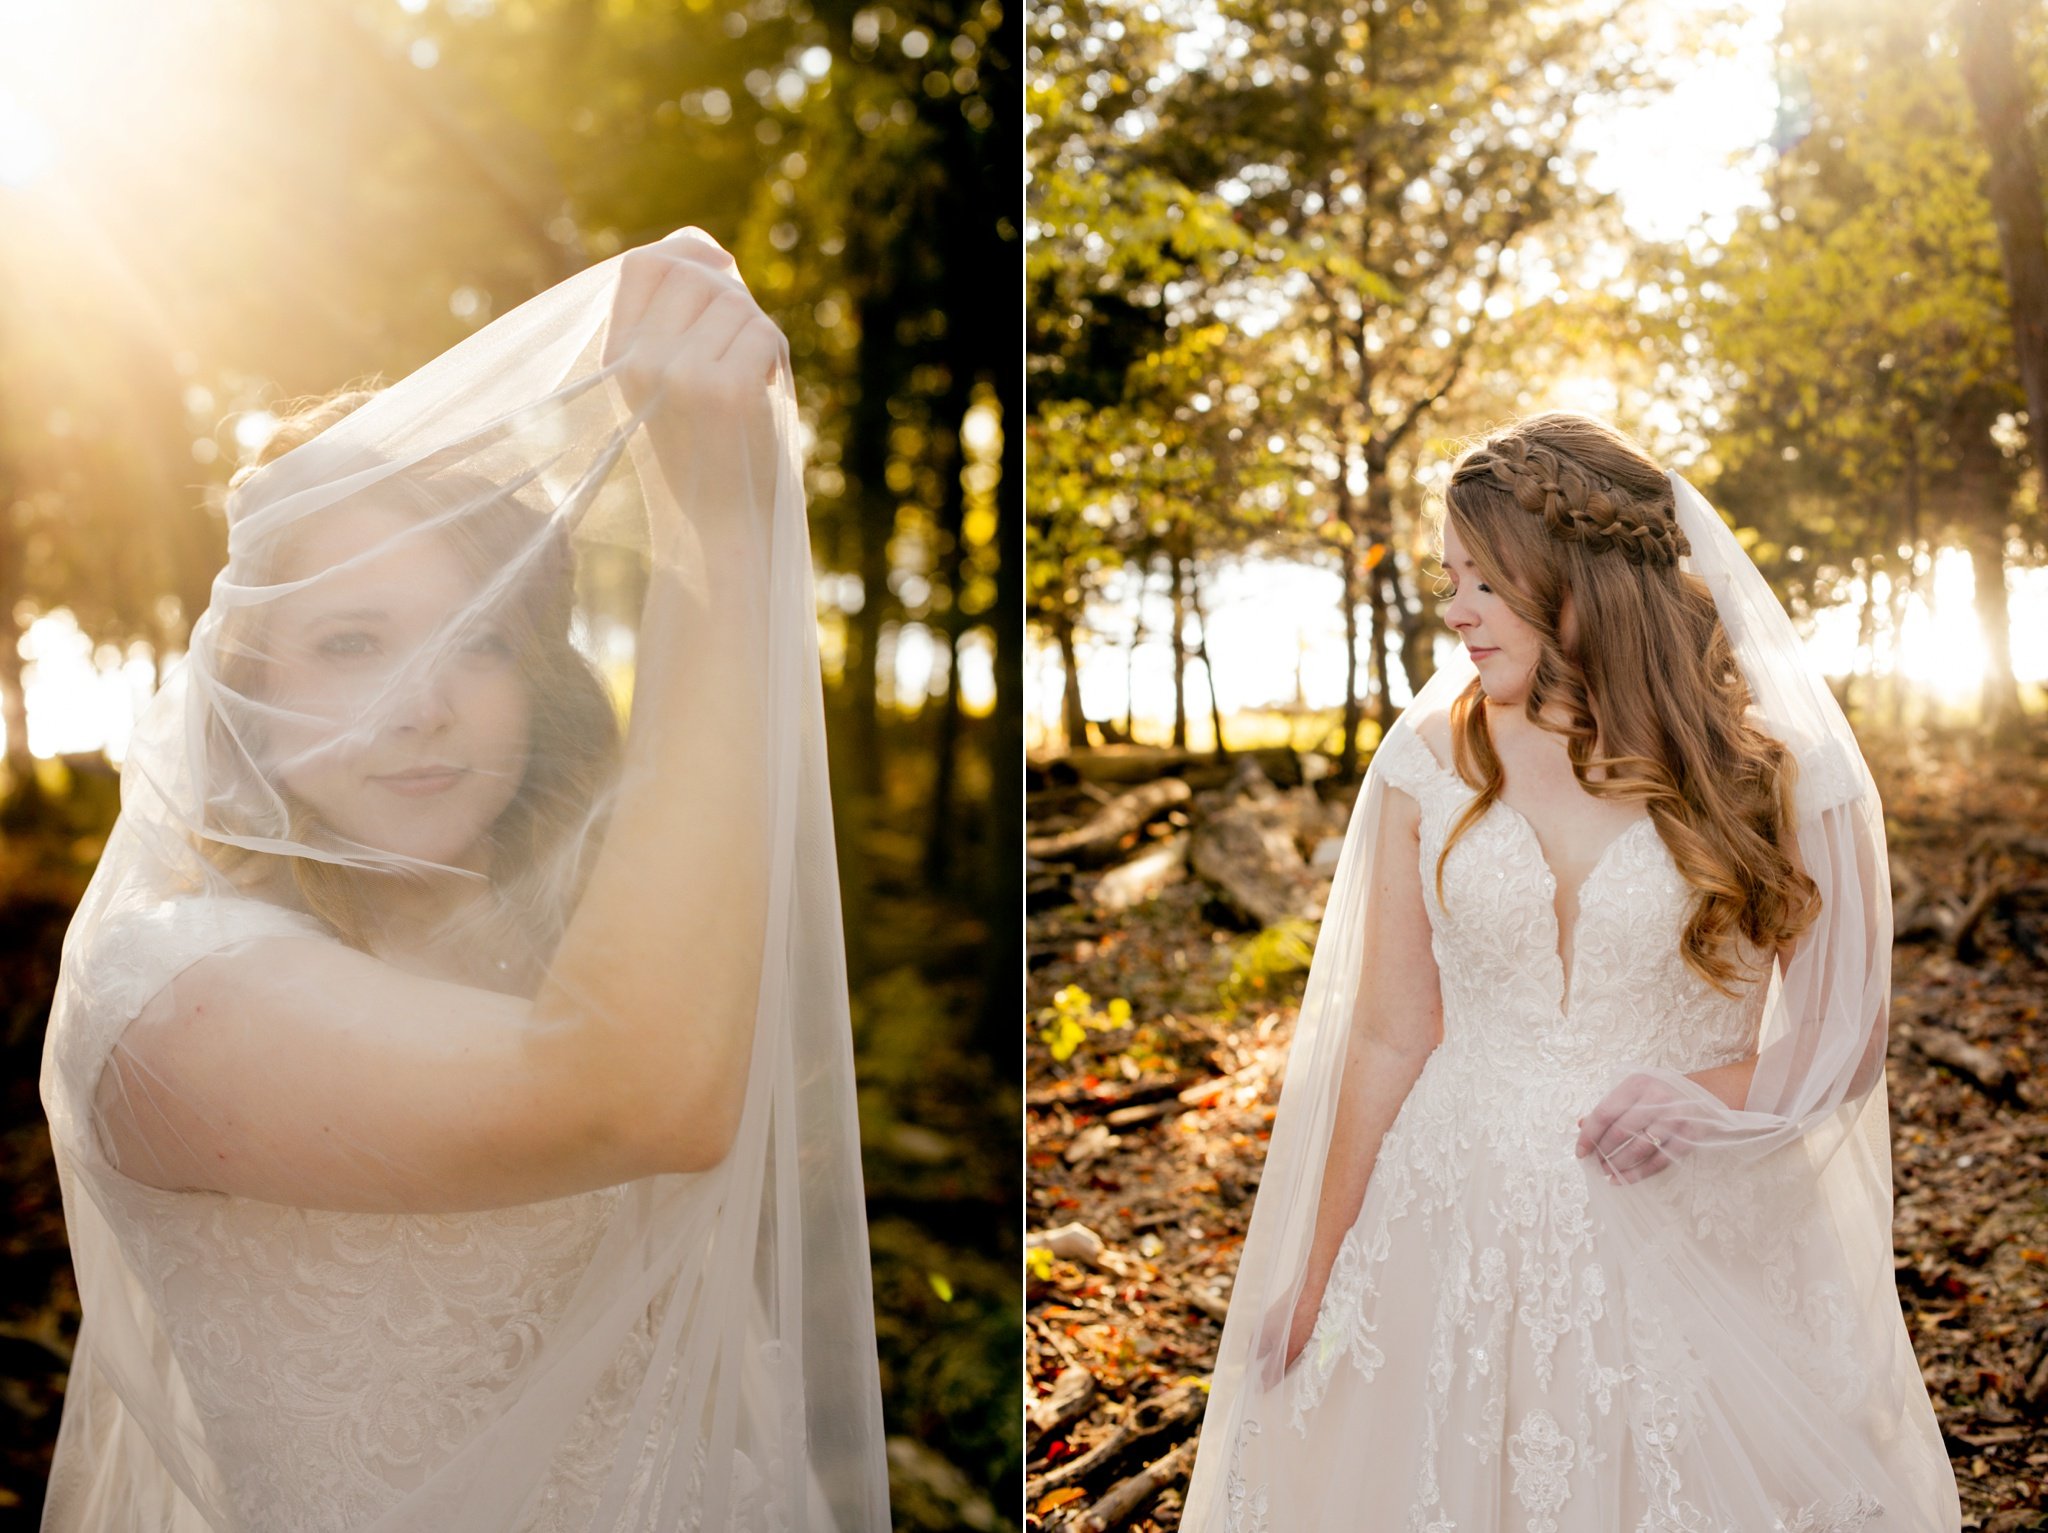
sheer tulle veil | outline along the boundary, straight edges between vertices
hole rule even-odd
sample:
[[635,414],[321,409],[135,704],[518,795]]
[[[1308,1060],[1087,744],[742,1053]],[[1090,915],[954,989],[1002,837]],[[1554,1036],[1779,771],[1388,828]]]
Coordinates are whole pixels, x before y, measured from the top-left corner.
[[[475,1374],[399,1380],[417,1402],[405,1416],[384,1396],[323,1405],[374,1495],[292,1513],[333,1530],[776,1528],[881,1533],[889,1519],[804,485],[804,438],[787,351],[720,252],[699,330],[726,315],[768,362],[752,380],[717,371],[718,348],[648,358],[627,319],[685,298],[639,292],[646,254],[629,250],[508,311],[231,492],[229,558],[183,660],[151,703],[123,766],[121,816],[67,939],[42,1076],[84,1314],[44,1526],[85,1531],[244,1528],[279,1465],[247,1446],[313,1414],[304,1385],[329,1354],[291,1351],[294,1306],[341,1314],[339,1286],[398,1243],[418,1252],[418,1293],[365,1310],[428,1339],[476,1334]],[[607,1186],[541,1188],[509,1208],[507,1166],[560,1126],[552,1108],[508,1133],[493,1068],[551,1092],[603,1051],[608,1088],[650,1107],[730,1062],[733,1090],[708,1100],[718,1152]],[[181,1190],[178,1155],[250,1150],[219,1118],[228,1085],[183,1074],[158,1013],[178,988],[204,985],[208,957],[259,952],[274,1007],[219,1057],[249,1109],[300,1080],[308,1048],[337,1063],[313,1123],[270,1125],[238,1193]],[[382,1012],[376,958],[432,978],[471,1031],[441,1035],[431,1010],[401,1030]],[[346,1082],[380,1068],[391,1090],[428,1064],[461,1083],[410,1111],[371,1110]],[[471,1192],[450,1191],[448,1144],[424,1131],[456,1113],[495,1125],[459,1161]],[[293,1284],[250,1267],[258,1248],[323,1254]],[[527,1241],[541,1267],[494,1257],[477,1230]],[[591,1144],[628,1143],[636,1124],[592,1117]],[[575,1464],[576,1511],[549,1511]],[[252,1243],[205,1254],[215,1229]],[[334,1334],[334,1356],[369,1339]]]
[[[1676,1319],[1680,1340],[1669,1397],[1689,1403],[1691,1429],[1713,1437],[1697,1460],[1728,1465],[1728,1483],[1694,1490],[1733,1529],[1745,1507],[1834,1502],[1863,1488],[1885,1505],[1884,1527],[1952,1529],[1955,1485],[1897,1306],[1892,1260],[1889,1128],[1883,1067],[1890,993],[1892,916],[1884,821],[1876,788],[1846,719],[1772,591],[1721,517],[1681,475],[1670,474],[1679,526],[1691,547],[1679,564],[1708,583],[1764,729],[1788,745],[1795,762],[1798,858],[1821,892],[1823,913],[1769,980],[1757,1067],[1743,1107],[1734,1109],[1682,1074],[1641,1062],[1616,1073],[1608,1096],[1653,1077],[1678,1099],[1662,1132],[1672,1164],[1636,1181],[1586,1177],[1609,1280]],[[1287,1374],[1288,1325],[1303,1287],[1355,1000],[1373,976],[1359,972],[1385,781],[1375,759],[1355,803],[1317,943],[1255,1206],[1231,1298],[1182,1526],[1200,1533],[1260,1525],[1232,1459],[1245,1431],[1286,1431],[1286,1406],[1272,1403]],[[1392,729],[1443,713],[1476,673],[1460,650],[1419,691]],[[1738,1298],[1728,1273],[1762,1266],[1791,1275],[1782,1312],[1764,1315]]]

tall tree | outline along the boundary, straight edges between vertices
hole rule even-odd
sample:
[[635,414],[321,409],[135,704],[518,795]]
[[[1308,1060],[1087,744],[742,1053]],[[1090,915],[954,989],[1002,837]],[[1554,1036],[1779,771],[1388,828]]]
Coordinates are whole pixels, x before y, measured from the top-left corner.
[[1724,416],[1713,436],[1736,509],[1781,545],[1826,566],[1886,575],[1901,602],[1923,554],[1950,533],[1971,551],[1988,651],[1981,712],[1988,729],[2008,728],[2020,715],[2011,663],[2006,575],[2017,466],[1999,447],[1997,421],[2022,407],[1993,220],[1982,193],[1987,155],[1973,130],[1953,49],[1909,6],[1846,7],[1828,0],[1788,10],[1784,49],[1803,82],[1811,118],[1806,132],[1783,148],[1771,206],[1745,213],[1731,239],[1671,275],[1671,290],[1698,298],[1705,366],[1718,372]]
[[2022,7],[2014,0],[1959,0],[1954,13],[1963,73],[1989,160],[1986,190],[1998,234],[2019,373],[2027,401],[2030,441],[2043,504],[2048,504],[2048,226],[2044,226],[2043,189],[2032,129],[2026,42],[2039,42],[2042,34],[2038,10],[2030,13],[2035,25],[2032,40],[2022,30]]

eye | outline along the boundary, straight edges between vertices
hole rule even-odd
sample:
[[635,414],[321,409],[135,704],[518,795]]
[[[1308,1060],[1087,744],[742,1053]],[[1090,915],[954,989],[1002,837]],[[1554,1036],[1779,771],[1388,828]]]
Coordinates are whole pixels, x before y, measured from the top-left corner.
[[511,644],[503,634],[496,630],[488,630],[469,639],[464,646],[465,652],[475,655],[493,658],[505,658],[511,655]]
[[321,655],[338,659],[360,658],[373,654],[376,648],[376,641],[373,635],[364,630],[351,630],[331,634],[321,640],[316,647]]

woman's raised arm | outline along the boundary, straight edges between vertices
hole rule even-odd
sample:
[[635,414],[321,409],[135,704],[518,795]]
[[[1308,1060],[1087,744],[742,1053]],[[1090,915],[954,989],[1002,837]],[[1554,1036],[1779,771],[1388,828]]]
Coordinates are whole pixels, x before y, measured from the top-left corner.
[[[322,938],[262,938],[191,964],[124,1030],[96,1091],[102,1137],[123,1174],[160,1186],[205,1188],[305,1206],[366,1209],[463,1209],[539,1200],[654,1173],[706,1170],[726,1155],[741,1116],[760,998],[778,812],[774,720],[792,718],[805,699],[773,696],[769,558],[780,482],[795,472],[777,389],[786,389],[787,343],[746,292],[727,254],[696,230],[624,257],[606,341],[626,403],[644,418],[632,444],[650,516],[654,555],[634,652],[632,713],[602,846],[532,1000],[420,975]],[[781,515],[801,506],[798,486],[780,483]]]

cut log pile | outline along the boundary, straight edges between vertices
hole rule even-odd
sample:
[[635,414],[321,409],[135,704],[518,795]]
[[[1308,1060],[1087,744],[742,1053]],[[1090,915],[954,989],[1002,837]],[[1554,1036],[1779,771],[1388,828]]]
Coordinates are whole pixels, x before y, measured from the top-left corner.
[[2026,834],[2010,826],[1980,828],[1966,846],[1962,887],[1956,892],[1939,892],[1895,855],[1892,859],[1895,940],[1932,934],[1945,943],[1960,962],[1975,963],[1984,955],[1980,932],[1987,916],[2001,916],[2014,941],[2037,961],[2048,962],[2048,835]]
[[1031,820],[1038,832],[1027,841],[1029,904],[1034,913],[1071,903],[1108,914],[1128,910],[1190,875],[1200,880],[1234,924],[1251,930],[1322,915],[1349,806],[1349,797],[1326,797],[1314,786],[1329,773],[1323,759],[1278,749],[1247,753],[1221,763],[1184,752],[1119,749],[1072,753],[1032,768]]

